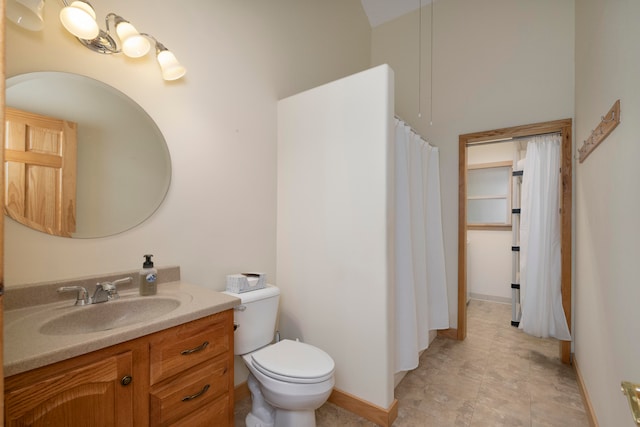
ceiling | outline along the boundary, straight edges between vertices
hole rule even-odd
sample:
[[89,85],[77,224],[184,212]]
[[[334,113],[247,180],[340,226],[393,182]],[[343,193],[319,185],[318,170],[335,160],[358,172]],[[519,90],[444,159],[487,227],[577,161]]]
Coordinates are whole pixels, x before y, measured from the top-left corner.
[[361,0],[362,5],[369,20],[371,27],[374,27],[408,13],[418,9],[421,5],[423,6],[431,3],[431,0]]

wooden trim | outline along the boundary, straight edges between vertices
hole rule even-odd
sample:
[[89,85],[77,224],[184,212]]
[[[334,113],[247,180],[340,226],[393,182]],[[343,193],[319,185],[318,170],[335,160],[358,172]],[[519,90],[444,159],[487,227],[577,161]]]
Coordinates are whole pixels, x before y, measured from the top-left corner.
[[459,339],[458,338],[458,330],[453,328],[448,328],[450,329],[442,330],[438,330],[436,335],[442,337],[455,340]]
[[[572,125],[570,120],[561,129],[562,136],[561,161],[561,188],[562,192],[561,197],[561,284],[562,303],[570,333],[572,330],[572,215],[572,163],[573,159],[572,152]],[[563,363],[568,364],[571,362],[571,341],[560,341],[560,358]]]
[[460,135],[460,140],[465,140],[466,145],[472,145],[475,143],[481,143],[493,140],[502,140],[506,141],[513,138],[525,137],[548,133],[561,132],[562,129],[567,126],[571,127],[572,119],[562,119],[560,120],[552,121],[526,125],[504,128],[493,130],[471,133]]
[[398,413],[398,400],[394,399],[390,407],[386,409],[373,404],[348,393],[334,388],[334,389],[328,400],[330,402],[346,410],[362,417],[382,427],[387,427],[391,426],[397,417]]
[[[4,415],[5,411],[4,402],[4,383],[3,360],[3,350],[4,346],[3,327],[4,305],[3,297],[4,289],[4,215],[0,214],[0,425],[4,425]],[[6,83],[5,79],[6,75],[5,40],[5,0],[0,0],[0,147],[4,147],[5,143],[5,87]],[[4,173],[0,173],[0,188],[4,189]],[[3,152],[5,150],[0,149],[0,165],[4,165]]]
[[456,338],[459,340],[464,340],[466,336],[467,326],[466,298],[467,292],[466,268],[467,262],[467,199],[467,193],[466,189],[467,185],[467,146],[468,140],[461,134],[459,140],[459,188],[458,209],[459,213],[458,224],[458,305]]
[[582,397],[583,402],[588,421],[590,427],[599,427],[595,412],[590,400],[585,383],[584,383],[575,355],[573,355],[573,368],[576,374],[579,390]]
[[[4,383],[3,360],[3,347],[4,349],[3,335],[0,335],[0,403],[0,425],[3,425],[4,415],[5,410],[4,405]],[[4,315],[4,295],[0,294],[0,327],[0,331],[4,331],[3,327],[4,323],[3,319]],[[2,255],[0,249],[0,288],[2,281]],[[0,218],[0,242],[3,238],[3,232],[2,227],[3,220],[4,219]]]
[[584,142],[581,148],[578,149],[580,163],[582,163],[597,146],[606,139],[613,130],[617,127],[620,122],[620,100],[618,99],[613,105],[606,115],[602,117],[600,122],[596,128],[591,133],[589,137]]
[[234,398],[235,403],[236,403],[250,397],[252,395],[251,394],[246,381],[236,386],[235,385],[234,394]]
[[[571,293],[571,284],[572,278],[571,267],[572,245],[572,142],[572,118],[500,129],[459,135],[459,195],[458,262],[458,339],[465,339],[467,324],[466,307],[467,273],[466,269],[467,255],[466,251],[467,229],[466,194],[467,146],[488,141],[501,140],[505,141],[511,138],[532,136],[541,134],[558,132],[562,134],[561,162],[562,166],[561,177],[562,186],[561,203],[562,216],[561,221],[561,286],[563,306],[569,329],[571,331],[572,302]],[[560,357],[563,363],[567,364],[571,363],[571,341],[560,341],[559,347]]]
[[[398,416],[398,400],[395,398],[388,410],[366,401],[346,392],[334,388],[328,400],[330,402],[346,410],[362,417],[382,427],[390,427]],[[235,403],[239,402],[250,397],[251,394],[246,381],[235,387],[234,393]]]

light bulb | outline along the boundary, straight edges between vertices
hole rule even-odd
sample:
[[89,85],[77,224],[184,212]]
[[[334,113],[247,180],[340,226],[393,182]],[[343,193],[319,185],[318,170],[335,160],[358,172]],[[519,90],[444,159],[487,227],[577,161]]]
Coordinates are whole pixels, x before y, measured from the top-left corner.
[[63,8],[60,13],[60,19],[64,27],[72,34],[80,39],[89,40],[95,39],[99,34],[100,30],[96,21],[96,14],[92,7],[87,3],[83,1],[74,1],[70,5]]
[[159,64],[161,68],[162,74],[164,80],[176,80],[180,78],[186,74],[186,68],[181,65],[177,60],[174,54],[168,50],[164,49],[165,50],[159,50],[157,54],[157,59]]
[[121,21],[116,26],[116,31],[122,45],[122,50],[124,54],[130,57],[135,58],[141,57],[147,54],[150,48],[150,42],[136,30],[133,25],[126,21]]

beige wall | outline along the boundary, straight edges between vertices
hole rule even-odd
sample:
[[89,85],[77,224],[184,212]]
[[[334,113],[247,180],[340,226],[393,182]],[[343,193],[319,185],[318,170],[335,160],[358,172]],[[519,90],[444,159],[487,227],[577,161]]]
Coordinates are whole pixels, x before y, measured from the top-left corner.
[[[634,425],[618,386],[622,379],[640,382],[637,360],[640,348],[633,316],[640,294],[634,269],[638,252],[640,193],[633,187],[640,179],[639,123],[632,118],[640,116],[640,61],[638,53],[640,4],[635,0],[581,0],[575,3],[575,35],[574,30],[574,0],[450,0],[436,2],[434,15],[433,92],[430,86],[430,6],[423,9],[421,101],[422,118],[418,117],[418,13],[413,13],[370,30],[358,0],[199,1],[183,3],[157,1],[151,14],[145,2],[114,0],[108,6],[163,41],[190,70],[184,81],[163,83],[153,59],[138,61],[92,54],[65,33],[57,20],[58,2],[46,2],[46,25],[43,33],[27,33],[7,23],[7,75],[51,69],[84,74],[114,86],[138,102],[157,122],[169,144],[174,174],[169,195],[160,210],[140,227],[114,237],[86,240],[68,240],[46,236],[6,221],[6,285],[136,268],[143,253],[155,252],[158,265],[180,264],[184,279],[221,290],[226,273],[247,269],[263,270],[275,278],[276,204],[276,100],[381,63],[389,63],[395,72],[396,112],[440,149],[444,226],[451,322],[456,326],[457,268],[457,152],[458,134],[575,116],[577,142],[581,143],[616,99],[622,100],[623,122],[584,164],[576,165],[576,292],[575,352],[601,425]],[[102,18],[108,11],[105,4],[93,4]]]
[[82,240],[66,240],[31,231],[10,220],[6,221],[6,285],[126,270],[140,267],[143,253],[154,253],[157,265],[181,265],[184,280],[218,289],[224,288],[225,274],[248,270],[266,271],[271,280],[275,279],[276,201],[276,100],[367,68],[370,63],[370,29],[359,0],[196,1],[177,3],[164,0],[157,2],[115,0],[108,2],[94,2],[100,22],[109,11],[119,12],[140,30],[151,33],[171,49],[188,69],[186,79],[172,83],[163,82],[154,58],[134,60],[119,56],[109,57],[90,52],[64,31],[57,18],[61,3],[54,1],[45,2],[45,31],[29,33],[7,22],[7,76],[39,70],[56,70],[84,74],[116,87],[140,104],[156,122],[166,138],[172,159],[173,175],[169,193],[163,205],[148,221],[130,231],[109,238]]
[[621,100],[621,123],[605,141],[582,163],[576,165],[576,293],[575,355],[601,426],[633,426],[630,410],[620,390],[621,379],[640,383],[640,343],[637,317],[640,294],[637,271],[640,233],[639,209],[640,205],[640,169],[637,164],[640,157],[640,82],[640,58],[638,54],[640,3],[634,0],[581,0],[576,2],[576,143],[579,148],[617,98]]
[[574,108],[574,0],[488,0],[480,2],[469,0],[435,1],[433,67],[433,111],[430,111],[430,6],[423,7],[421,103],[422,117],[418,116],[418,11],[374,28],[372,32],[372,65],[387,63],[395,70],[396,113],[440,149],[443,220],[451,326],[457,327],[457,251],[458,135],[466,133],[572,117]]

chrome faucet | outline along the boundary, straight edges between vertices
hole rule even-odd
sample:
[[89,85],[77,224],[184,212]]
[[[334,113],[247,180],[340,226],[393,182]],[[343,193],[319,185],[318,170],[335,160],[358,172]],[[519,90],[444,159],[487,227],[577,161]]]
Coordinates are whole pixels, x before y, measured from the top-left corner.
[[88,292],[86,288],[82,286],[64,286],[66,287],[61,287],[57,289],[57,293],[67,292],[71,292],[75,291],[77,294],[75,305],[82,306],[87,305],[92,303],[92,299],[89,296]]
[[119,295],[117,291],[117,285],[133,281],[132,280],[132,277],[124,277],[126,278],[119,279],[112,282],[107,282],[97,283],[95,291],[93,296],[91,300],[93,304],[105,302],[118,299]]
[[77,295],[75,305],[82,306],[92,304],[105,302],[118,299],[119,295],[117,291],[117,285],[118,285],[132,281],[132,277],[127,277],[110,282],[97,283],[94,295],[90,297],[86,288],[82,286],[67,286],[58,288],[56,291],[60,293],[65,292],[77,292]]

